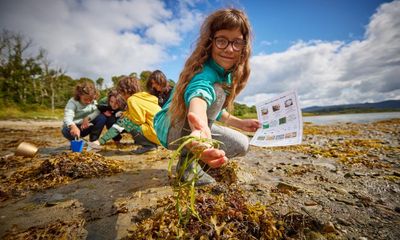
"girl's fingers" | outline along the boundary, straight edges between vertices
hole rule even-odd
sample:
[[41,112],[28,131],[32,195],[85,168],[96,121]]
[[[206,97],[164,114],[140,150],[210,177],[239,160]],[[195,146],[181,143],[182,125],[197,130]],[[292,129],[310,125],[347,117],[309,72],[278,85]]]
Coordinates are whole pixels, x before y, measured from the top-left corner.
[[214,148],[210,148],[212,149],[206,149],[202,152],[201,157],[202,160],[211,160],[221,158],[225,156],[225,152],[222,150]]
[[201,160],[211,167],[212,168],[217,168],[219,167],[227,161],[227,156],[226,158],[225,153],[223,150],[215,149],[208,149],[204,150],[201,156]]
[[227,160],[227,159],[224,155],[224,157],[217,159],[207,162],[207,165],[211,167],[212,168],[218,168],[222,166]]

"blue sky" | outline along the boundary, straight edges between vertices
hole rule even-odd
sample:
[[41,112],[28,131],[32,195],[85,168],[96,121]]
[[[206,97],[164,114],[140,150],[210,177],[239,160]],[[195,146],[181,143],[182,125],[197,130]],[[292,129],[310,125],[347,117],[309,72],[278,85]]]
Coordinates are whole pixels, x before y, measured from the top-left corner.
[[185,60],[190,53],[198,35],[199,27],[205,16],[219,8],[232,6],[245,10],[252,24],[254,37],[251,61],[252,72],[248,85],[238,97],[238,101],[249,105],[288,90],[294,89],[298,91],[302,106],[342,104],[361,102],[374,102],[389,99],[400,99],[400,5],[400,1],[354,0],[322,0],[216,1],[196,0],[168,1],[134,0],[130,1],[76,0],[41,0],[33,1],[25,0],[15,1],[9,0],[0,2],[0,28],[22,33],[33,40],[35,45],[45,48],[53,65],[65,69],[68,74],[76,78],[86,76],[95,79],[102,76],[109,84],[111,76],[158,69],[163,70],[169,79],[177,80]]

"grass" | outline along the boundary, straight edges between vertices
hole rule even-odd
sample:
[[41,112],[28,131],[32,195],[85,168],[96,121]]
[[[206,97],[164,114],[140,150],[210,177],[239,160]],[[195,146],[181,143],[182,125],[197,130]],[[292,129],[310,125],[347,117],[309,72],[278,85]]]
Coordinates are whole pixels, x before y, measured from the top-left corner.
[[[206,146],[211,146],[218,148],[221,142],[211,139],[201,138],[190,136],[185,136],[172,143],[180,143],[179,147],[172,153],[168,166],[169,177],[172,177],[172,166],[174,162],[178,162],[184,149],[195,143],[195,145],[191,147],[190,154],[186,154],[185,158],[183,161],[179,170],[177,170],[175,179],[172,185],[176,201],[175,207],[179,218],[179,224],[186,225],[192,215],[201,221],[200,216],[195,207],[195,184],[199,177],[197,170],[198,161],[200,160],[200,156],[205,148],[209,148]],[[184,175],[187,170],[191,171],[191,176],[189,179],[185,179]]]
[[0,119],[4,120],[11,119],[31,119],[54,120],[62,120],[64,112],[64,109],[55,109],[53,113],[52,109],[35,106],[24,107],[20,107],[11,105],[6,106],[2,105],[3,106],[0,106],[1,111],[0,112]]

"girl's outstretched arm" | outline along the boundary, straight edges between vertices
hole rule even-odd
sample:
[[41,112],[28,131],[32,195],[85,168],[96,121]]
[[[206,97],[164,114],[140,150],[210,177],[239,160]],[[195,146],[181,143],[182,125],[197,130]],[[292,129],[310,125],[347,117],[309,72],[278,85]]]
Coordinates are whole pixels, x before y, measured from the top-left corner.
[[[200,98],[193,98],[190,102],[189,111],[187,116],[190,127],[192,132],[191,133],[192,136],[211,139],[211,132],[208,126],[207,122],[208,122],[206,113],[207,105],[205,101]],[[209,148],[204,150],[201,155],[200,159],[208,165],[213,168],[217,168],[221,166],[227,159],[223,150],[213,148]]]

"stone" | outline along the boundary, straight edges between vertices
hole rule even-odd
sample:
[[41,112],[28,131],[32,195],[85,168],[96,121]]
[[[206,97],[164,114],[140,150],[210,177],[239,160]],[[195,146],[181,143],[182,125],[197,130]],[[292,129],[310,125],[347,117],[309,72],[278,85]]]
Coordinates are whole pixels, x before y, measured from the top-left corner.
[[355,205],[355,203],[353,201],[342,198],[335,198],[336,201],[344,203],[348,205]]
[[346,190],[342,188],[334,187],[330,187],[333,189],[338,193],[342,194],[343,195],[347,195],[348,194],[347,190]]
[[314,201],[310,200],[303,203],[305,204],[303,205],[308,206],[313,206],[318,205],[318,203]]
[[322,232],[325,233],[331,233],[335,232],[336,229],[335,228],[333,223],[331,222],[329,222],[325,224],[322,228]]
[[277,188],[281,190],[297,191],[300,188],[293,185],[283,182],[279,182],[277,185]]
[[359,177],[364,176],[368,175],[367,174],[359,172],[354,172],[354,175]]
[[400,213],[400,207],[397,206],[397,208],[396,206],[394,210],[398,213]]
[[344,226],[349,226],[352,224],[350,222],[342,218],[338,217],[336,219],[338,223]]
[[352,176],[352,174],[351,173],[347,173],[343,176],[346,178],[351,178]]

